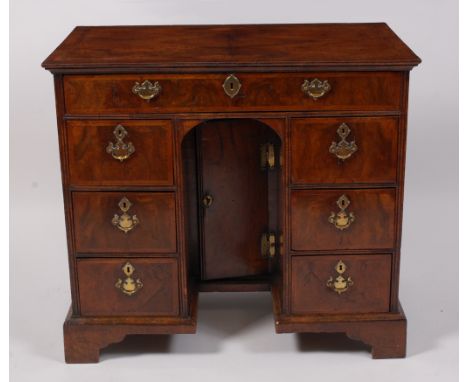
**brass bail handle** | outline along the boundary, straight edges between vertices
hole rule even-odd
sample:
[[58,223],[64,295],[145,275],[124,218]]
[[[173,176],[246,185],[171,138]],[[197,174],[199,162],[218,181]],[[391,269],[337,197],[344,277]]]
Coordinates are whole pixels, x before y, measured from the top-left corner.
[[334,279],[331,275],[327,281],[326,285],[331,289],[340,295],[348,290],[354,283],[351,277],[345,277],[344,274],[346,272],[347,268],[346,264],[340,260],[335,266],[335,271],[339,274]]
[[301,87],[302,91],[307,95],[313,99],[314,101],[322,97],[326,94],[331,90],[331,86],[327,80],[322,80],[315,78],[310,81],[306,79],[303,83]]
[[139,224],[139,220],[136,215],[130,215],[127,213],[133,204],[125,196],[119,201],[118,205],[122,213],[121,215],[115,214],[112,220],[112,224],[120,230],[126,234],[135,228]]
[[333,141],[329,148],[329,152],[334,155],[339,159],[343,161],[349,158],[358,150],[358,146],[356,145],[355,141],[347,141],[347,138],[352,130],[349,127],[346,123],[342,123],[337,130],[337,134],[342,139],[338,142]]
[[134,272],[135,272],[135,268],[130,262],[126,262],[122,268],[123,273],[126,277],[124,279],[118,278],[117,282],[115,283],[115,287],[121,291],[124,294],[128,296],[132,296],[139,290],[143,287],[143,284],[139,278],[132,277]]
[[145,80],[140,84],[139,82],[135,82],[134,86],[132,88],[132,92],[140,97],[140,98],[148,101],[159,95],[162,89],[162,87],[157,80],[153,83],[152,84],[150,80]]
[[112,156],[113,158],[122,162],[127,159],[135,152],[135,148],[132,142],[124,142],[124,140],[128,134],[127,130],[120,124],[115,127],[113,133],[117,142],[109,142],[106,148],[106,152]]
[[329,222],[334,225],[337,229],[342,230],[349,228],[351,224],[355,221],[355,217],[353,212],[346,212],[346,210],[351,203],[347,196],[343,194],[339,198],[336,203],[340,210],[338,213],[332,212],[331,213],[328,219]]

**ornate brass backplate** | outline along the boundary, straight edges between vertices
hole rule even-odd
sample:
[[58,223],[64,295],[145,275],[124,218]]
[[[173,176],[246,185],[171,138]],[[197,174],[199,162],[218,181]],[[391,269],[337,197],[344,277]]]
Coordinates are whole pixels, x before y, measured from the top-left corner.
[[128,261],[122,268],[122,269],[126,277],[123,281],[120,277],[115,284],[115,287],[119,289],[126,295],[130,296],[134,294],[143,287],[143,284],[139,278],[135,279],[131,277],[135,270],[134,266]]
[[316,78],[310,81],[306,79],[303,83],[301,87],[302,91],[307,95],[312,98],[314,101],[323,96],[331,90],[331,86],[327,80],[322,81]]
[[135,82],[134,86],[132,88],[132,92],[137,95],[141,98],[148,101],[159,95],[162,89],[162,88],[158,81],[153,82],[152,84],[149,80],[145,80],[140,84],[139,82]]
[[350,276],[346,278],[342,275],[346,272],[347,267],[344,262],[340,260],[336,265],[335,269],[338,274],[338,276],[334,278],[331,275],[326,284],[326,285],[340,295],[342,293],[347,291],[349,287],[351,287],[354,283]]
[[134,229],[137,224],[139,224],[139,220],[136,215],[130,216],[127,212],[133,204],[125,197],[123,197],[118,204],[119,208],[124,213],[121,215],[115,214],[112,220],[112,224],[125,233],[127,233],[133,229]]
[[348,213],[344,210],[350,205],[350,201],[347,196],[343,194],[339,198],[336,203],[341,210],[337,213],[332,212],[328,219],[330,223],[334,224],[337,229],[342,230],[346,229],[355,221],[355,217],[353,212]]
[[342,139],[338,143],[333,141],[329,148],[329,152],[333,154],[338,158],[342,160],[349,158],[352,154],[356,152],[358,148],[354,140],[349,142],[346,139],[351,131],[349,127],[346,123],[342,123],[339,127],[337,131],[338,136]]
[[234,74],[230,74],[225,80],[222,86],[225,92],[230,98],[234,98],[239,92],[241,87],[242,86],[240,81]]
[[120,124],[114,128],[113,133],[116,139],[116,143],[110,142],[106,148],[106,152],[116,159],[122,162],[127,159],[135,152],[135,148],[132,142],[125,143],[123,140],[128,134],[127,130]]

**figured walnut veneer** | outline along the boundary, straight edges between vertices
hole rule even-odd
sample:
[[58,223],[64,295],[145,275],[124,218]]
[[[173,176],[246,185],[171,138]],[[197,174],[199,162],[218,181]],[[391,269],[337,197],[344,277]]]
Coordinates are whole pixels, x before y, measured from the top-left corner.
[[421,61],[384,23],[367,24],[327,24],[77,27],[42,64],[54,74],[72,301],[64,326],[65,361],[70,363],[99,362],[99,350],[132,334],[195,333],[198,292],[206,291],[272,291],[276,332],[341,332],[370,346],[374,358],[404,357],[406,349],[406,319],[398,299],[409,71]]

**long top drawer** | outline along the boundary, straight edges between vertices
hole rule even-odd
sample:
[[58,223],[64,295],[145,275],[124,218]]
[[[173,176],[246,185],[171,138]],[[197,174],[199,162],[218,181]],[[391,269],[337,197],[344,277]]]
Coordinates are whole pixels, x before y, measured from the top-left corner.
[[261,111],[330,111],[334,110],[351,111],[396,111],[400,109],[403,74],[399,72],[304,72],[300,73],[234,73],[234,77],[229,77],[231,73],[217,74],[143,74],[97,75],[68,75],[64,77],[64,89],[66,114],[114,114],[198,112]]

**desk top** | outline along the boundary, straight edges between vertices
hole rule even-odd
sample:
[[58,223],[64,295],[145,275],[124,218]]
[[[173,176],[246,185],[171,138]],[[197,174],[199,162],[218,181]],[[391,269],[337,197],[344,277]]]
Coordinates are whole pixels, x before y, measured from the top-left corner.
[[421,61],[385,23],[360,24],[270,24],[248,25],[196,25],[174,26],[124,26],[76,27],[62,43],[42,64],[46,69],[57,71],[90,71],[108,68],[114,70],[196,70],[200,71],[216,69],[241,67],[262,70],[289,68],[331,69],[372,70],[386,69],[395,70],[409,70]]

